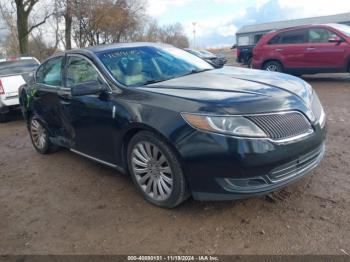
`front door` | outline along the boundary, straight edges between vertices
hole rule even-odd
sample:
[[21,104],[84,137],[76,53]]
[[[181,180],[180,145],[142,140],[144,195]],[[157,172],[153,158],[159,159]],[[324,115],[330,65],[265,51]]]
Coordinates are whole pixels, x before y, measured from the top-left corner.
[[110,98],[112,93],[106,92],[99,94],[76,96],[71,96],[71,89],[76,85],[84,85],[84,83],[90,83],[93,81],[104,81],[104,79],[92,62],[83,56],[79,55],[67,55],[65,74],[65,91],[60,96],[61,105],[65,108],[69,119],[72,140],[73,142],[72,149],[87,155],[113,164],[116,162],[115,153],[116,150],[114,140],[117,134],[117,121],[115,121],[115,103]]
[[344,59],[346,51],[347,43],[335,43],[329,42],[329,38],[338,37],[337,35],[329,30],[322,28],[311,28],[308,31],[309,44],[306,47],[305,60],[307,67],[316,68],[324,68],[328,69],[330,68],[339,69],[344,67]]

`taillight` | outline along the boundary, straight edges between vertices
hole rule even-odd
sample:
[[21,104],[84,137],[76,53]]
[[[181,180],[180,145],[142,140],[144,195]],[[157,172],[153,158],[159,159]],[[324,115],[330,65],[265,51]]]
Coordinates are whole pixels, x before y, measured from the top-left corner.
[[240,55],[240,50],[237,46],[237,49],[236,54],[238,58]]
[[0,95],[1,95],[5,94],[4,90],[1,79],[0,80]]
[[16,56],[11,56],[7,58],[6,61],[16,61],[20,59]]

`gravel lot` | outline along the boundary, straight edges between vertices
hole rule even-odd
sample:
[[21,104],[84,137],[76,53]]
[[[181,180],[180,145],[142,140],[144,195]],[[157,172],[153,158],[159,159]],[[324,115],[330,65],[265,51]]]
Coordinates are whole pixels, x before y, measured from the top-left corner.
[[317,75],[304,78],[316,89],[328,115],[327,153],[322,163],[312,174],[287,187],[283,190],[265,197],[233,202],[198,202],[191,200],[172,210],[166,210],[155,207],[145,202],[135,190],[129,178],[119,174],[114,170],[85,159],[66,150],[43,156],[36,153],[31,144],[25,125],[20,116],[0,126],[0,254],[204,254],[343,254],[350,253],[350,81],[349,75]]

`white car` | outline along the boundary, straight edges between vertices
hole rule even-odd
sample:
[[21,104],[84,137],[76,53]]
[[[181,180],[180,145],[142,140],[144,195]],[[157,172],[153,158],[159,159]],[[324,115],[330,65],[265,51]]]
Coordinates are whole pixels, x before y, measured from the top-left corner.
[[31,74],[40,64],[40,63],[36,58],[32,57],[10,57],[12,58],[0,59],[0,122],[6,121],[8,113],[12,109],[19,107],[18,88],[22,85],[29,79]]

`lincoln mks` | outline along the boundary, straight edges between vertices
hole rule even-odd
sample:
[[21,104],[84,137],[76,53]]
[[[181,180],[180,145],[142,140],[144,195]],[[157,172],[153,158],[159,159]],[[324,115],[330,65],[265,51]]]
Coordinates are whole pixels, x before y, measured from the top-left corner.
[[146,200],[158,206],[170,208],[179,204],[191,196],[199,200],[231,200],[262,195],[283,187],[307,174],[320,163],[325,150],[326,116],[316,93],[308,83],[296,77],[280,73],[231,67],[216,69],[203,60],[185,51],[168,45],[147,43],[131,43],[99,46],[73,50],[57,54],[47,60],[36,70],[33,79],[20,88],[20,102],[34,148],[40,153],[45,154],[59,147],[67,148],[73,152],[111,167],[130,175],[137,189]]

